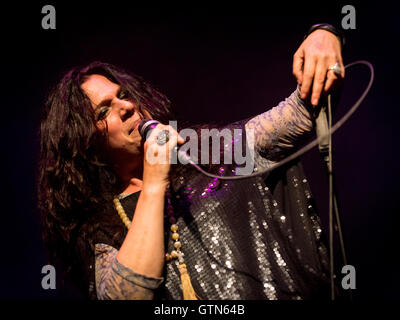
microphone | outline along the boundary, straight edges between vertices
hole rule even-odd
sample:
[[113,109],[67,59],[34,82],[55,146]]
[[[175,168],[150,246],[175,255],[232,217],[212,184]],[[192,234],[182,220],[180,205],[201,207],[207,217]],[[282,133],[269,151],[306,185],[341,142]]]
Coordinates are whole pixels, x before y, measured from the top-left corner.
[[[152,131],[160,122],[156,120],[150,119],[143,119],[140,123],[139,122],[138,131],[144,142],[145,142],[150,135]],[[178,147],[175,147],[175,150],[177,150],[177,154],[178,158],[182,164],[189,163],[193,165],[195,165],[195,164],[187,153],[182,150],[179,150]],[[166,140],[161,144],[164,144],[168,141]]]
[[150,135],[152,131],[160,122],[155,120],[149,119],[143,119],[140,123],[138,127],[138,129],[139,133],[143,140],[145,142]]

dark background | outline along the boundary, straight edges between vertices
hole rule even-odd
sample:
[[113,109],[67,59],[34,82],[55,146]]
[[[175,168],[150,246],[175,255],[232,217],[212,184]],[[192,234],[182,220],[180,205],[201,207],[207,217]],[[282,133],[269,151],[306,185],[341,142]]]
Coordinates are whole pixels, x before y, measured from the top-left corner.
[[[41,241],[39,220],[35,198],[37,171],[39,121],[42,104],[49,90],[70,67],[97,59],[119,65],[142,76],[168,95],[181,116],[197,123],[220,120],[235,121],[259,114],[276,105],[296,88],[296,82],[291,72],[292,58],[309,27],[314,23],[327,22],[341,28],[343,3],[296,4],[291,3],[254,5],[248,3],[219,5],[194,2],[172,7],[150,2],[145,8],[132,2],[122,3],[112,1],[104,4],[52,3],[2,5],[1,34],[2,53],[1,94],[1,134],[2,142],[1,221],[0,242],[2,247],[0,271],[0,299],[23,300],[66,298],[57,290],[44,291],[41,287],[41,267],[47,263],[47,255]],[[354,293],[355,299],[399,299],[398,244],[399,207],[397,157],[397,126],[399,113],[397,99],[399,74],[394,68],[398,62],[397,44],[399,37],[398,18],[392,4],[381,2],[374,5],[364,4],[352,3],[356,9],[356,30],[344,30],[347,41],[343,54],[345,64],[361,59],[370,61],[374,65],[376,78],[371,91],[358,111],[334,136],[334,168],[336,173],[343,228],[349,263],[355,266],[357,274],[357,288]],[[327,232],[327,182],[317,151],[313,150],[301,157],[314,194],[324,227]],[[348,70],[341,101],[337,107],[336,119],[351,107],[368,83],[369,73],[365,67],[355,67]],[[46,4],[54,4],[57,14],[57,30],[41,29],[41,7]]]

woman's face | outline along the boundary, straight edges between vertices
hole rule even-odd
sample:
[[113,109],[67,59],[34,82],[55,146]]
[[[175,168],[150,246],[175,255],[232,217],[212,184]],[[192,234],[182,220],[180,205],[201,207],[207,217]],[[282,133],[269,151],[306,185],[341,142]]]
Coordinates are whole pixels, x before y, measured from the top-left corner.
[[[113,164],[120,165],[136,159],[142,158],[142,154],[141,138],[137,129],[140,122],[143,117],[139,112],[139,108],[121,88],[118,84],[115,84],[105,77],[101,75],[94,74],[89,76],[81,86],[83,90],[92,102],[92,106],[95,112],[95,117],[97,120],[97,126],[100,131],[107,131],[108,139],[107,157]],[[146,117],[150,116],[146,113]]]

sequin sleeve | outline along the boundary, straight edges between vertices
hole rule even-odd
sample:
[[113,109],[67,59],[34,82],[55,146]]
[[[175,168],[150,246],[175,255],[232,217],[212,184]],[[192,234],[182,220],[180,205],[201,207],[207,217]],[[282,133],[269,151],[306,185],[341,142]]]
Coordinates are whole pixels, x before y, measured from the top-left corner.
[[160,286],[163,281],[163,278],[156,278],[150,277],[136,273],[129,268],[118,262],[116,257],[118,252],[115,248],[109,245],[98,243],[95,247],[95,276],[97,297],[101,300],[152,300],[154,297],[154,291]]
[[305,103],[300,97],[300,90],[299,87],[290,96],[273,108],[249,120],[246,124],[246,133],[250,129],[254,129],[254,142],[255,150],[265,158],[271,160],[278,160],[283,157],[286,153],[294,148],[300,142],[300,138],[313,129],[314,123],[312,113],[312,106]]

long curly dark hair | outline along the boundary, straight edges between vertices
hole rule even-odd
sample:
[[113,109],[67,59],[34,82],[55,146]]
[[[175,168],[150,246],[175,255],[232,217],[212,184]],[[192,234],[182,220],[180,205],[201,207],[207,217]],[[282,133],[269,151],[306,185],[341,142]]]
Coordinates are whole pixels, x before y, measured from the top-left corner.
[[112,197],[121,192],[121,184],[117,175],[101,156],[100,146],[104,145],[107,139],[107,133],[102,133],[96,129],[96,120],[90,100],[80,87],[87,77],[93,74],[100,74],[119,85],[139,107],[141,111],[146,110],[152,117],[166,124],[173,117],[170,107],[170,102],[167,97],[152,87],[140,77],[109,64],[101,62],[95,62],[86,66],[72,68],[50,92],[41,118],[39,175],[38,184],[38,204],[42,219],[43,238],[50,254],[49,258],[52,263],[61,264],[64,268],[64,274],[69,272],[74,259],[72,249],[81,225],[88,220],[93,213],[104,210],[104,203],[112,203]]

